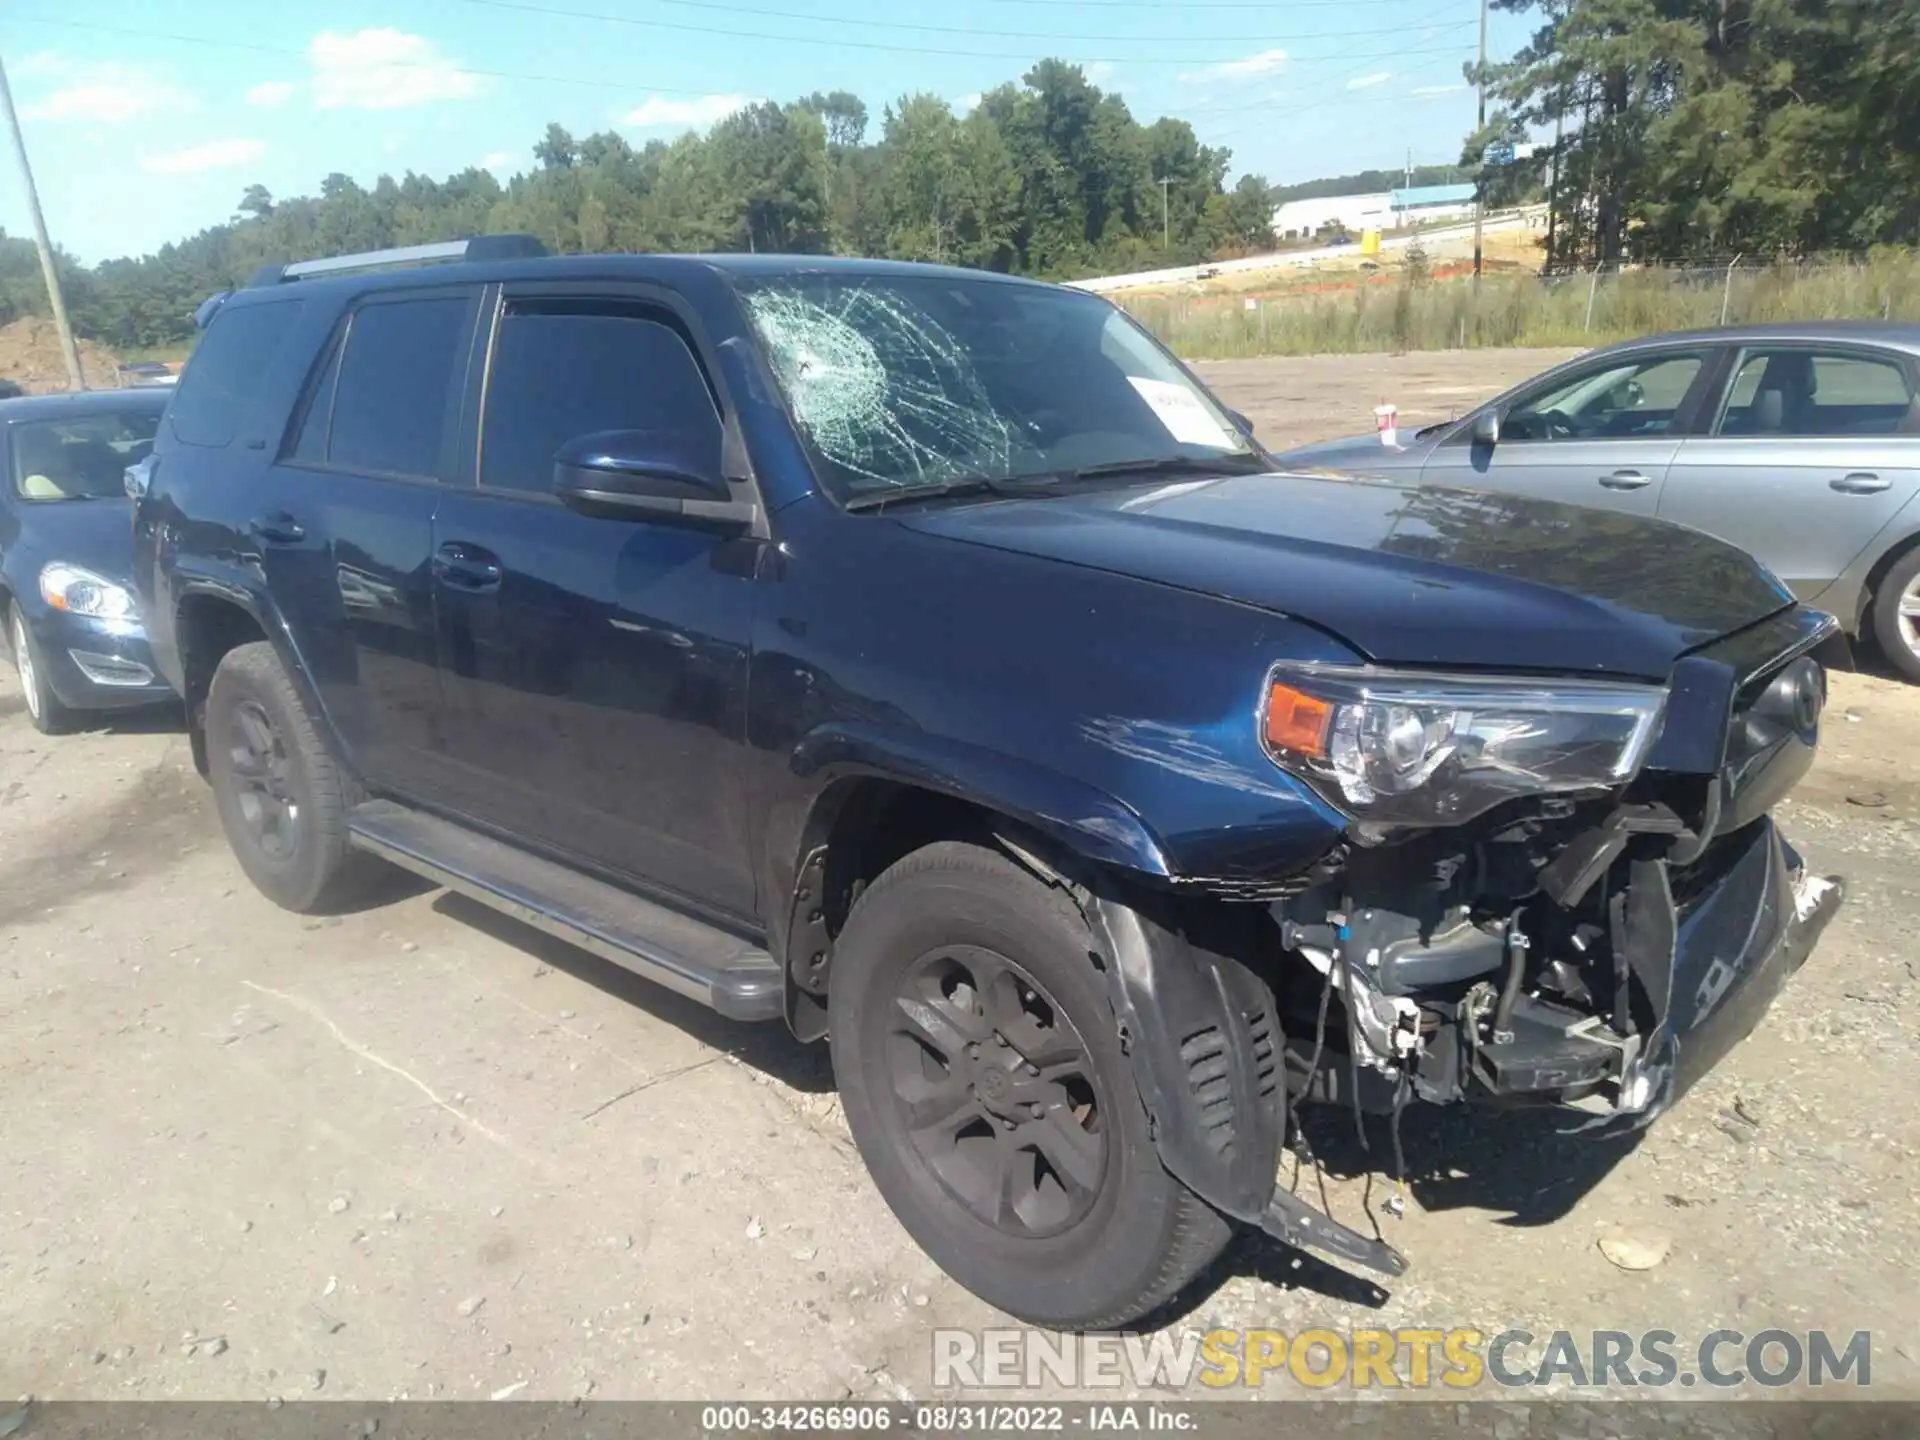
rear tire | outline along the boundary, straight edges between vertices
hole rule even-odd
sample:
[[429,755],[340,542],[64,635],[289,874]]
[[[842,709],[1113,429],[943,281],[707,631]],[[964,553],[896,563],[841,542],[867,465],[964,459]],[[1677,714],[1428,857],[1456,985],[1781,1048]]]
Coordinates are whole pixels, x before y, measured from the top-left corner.
[[16,604],[6,609],[9,648],[23,692],[29,720],[40,733],[51,737],[69,733],[80,725],[84,714],[62,704],[54,694],[49,683],[46,660],[26,623],[24,614]]
[[902,1225],[937,1263],[980,1298],[1029,1323],[1066,1328],[1106,1328],[1131,1322],[1164,1304],[1218,1254],[1232,1234],[1230,1224],[1167,1173],[1157,1155],[1083,917],[1067,897],[995,851],[962,842],[939,842],[896,862],[860,896],[836,944],[830,986],[832,1061],[850,1128],[874,1180]]
[[348,907],[381,872],[376,861],[349,848],[346,817],[362,793],[329,753],[292,682],[269,642],[241,644],[222,657],[210,686],[203,719],[211,785],[220,819],[234,854],[254,885],[273,902],[297,913],[322,913]]
[[1920,683],[1920,545],[1898,560],[1882,579],[1871,602],[1870,619],[1874,637],[1889,664],[1908,682]]

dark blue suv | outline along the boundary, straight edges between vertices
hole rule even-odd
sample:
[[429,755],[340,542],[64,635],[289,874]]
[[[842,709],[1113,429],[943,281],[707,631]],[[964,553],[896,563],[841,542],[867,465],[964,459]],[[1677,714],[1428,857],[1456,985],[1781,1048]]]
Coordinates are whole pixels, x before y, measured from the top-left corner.
[[1394,1275],[1399,1253],[1312,1210],[1275,1176],[1305,1100],[1399,1117],[1406,1101],[1557,1104],[1618,1130],[1645,1124],[1752,1027],[1838,904],[1838,885],[1806,873],[1767,816],[1813,760],[1835,627],[1738,550],[1682,528],[1514,497],[1275,471],[1245,425],[1124,314],[1088,293],[930,266],[783,257],[545,256],[516,236],[450,245],[276,268],[217,300],[165,421],[136,515],[139,595],[238,860],[265,894],[296,912],[343,905],[377,857],[461,890],[742,1020],[784,1020],[805,1040],[827,1036],[851,1128],[882,1192],[917,1241],[963,1283],[1008,1312],[1049,1325],[1117,1325],[1150,1311],[1202,1268],[1238,1223]]

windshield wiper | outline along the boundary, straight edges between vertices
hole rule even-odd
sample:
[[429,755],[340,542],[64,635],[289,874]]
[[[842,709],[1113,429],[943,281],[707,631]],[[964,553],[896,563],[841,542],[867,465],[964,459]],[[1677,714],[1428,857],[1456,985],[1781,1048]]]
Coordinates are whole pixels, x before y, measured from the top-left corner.
[[892,486],[848,499],[842,507],[849,512],[859,512],[879,509],[889,504],[914,502],[947,497],[1008,493],[1001,483],[980,477],[969,477],[948,481],[906,486]]
[[1264,462],[1254,455],[1236,454],[1210,459],[1202,459],[1180,456],[1146,457],[1091,465],[1065,472],[1066,477],[1079,480],[1138,474],[1206,474],[1219,475],[1252,473],[1266,468]]

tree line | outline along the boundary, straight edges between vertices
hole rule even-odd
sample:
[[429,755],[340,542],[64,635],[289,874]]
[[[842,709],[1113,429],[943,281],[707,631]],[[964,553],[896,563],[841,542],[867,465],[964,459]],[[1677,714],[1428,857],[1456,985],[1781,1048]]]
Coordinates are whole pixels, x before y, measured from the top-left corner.
[[1500,109],[1466,144],[1463,161],[1478,166],[1490,140],[1555,136],[1528,162],[1488,171],[1489,194],[1523,184],[1545,184],[1552,201],[1548,264],[1558,268],[1639,260],[1715,259],[1823,252],[1861,253],[1877,245],[1920,241],[1920,14],[1913,0],[1491,0],[1495,8],[1534,17],[1539,26],[1510,62],[1488,66],[1485,77]]
[[[1120,95],[1102,90],[1076,65],[1046,59],[1015,83],[988,92],[965,114],[931,93],[906,96],[886,107],[876,127],[859,97],[843,91],[747,106],[708,130],[636,146],[612,131],[577,137],[553,123],[533,148],[533,166],[502,183],[489,171],[471,167],[442,181],[411,172],[363,187],[345,174],[328,175],[315,196],[275,197],[259,184],[247,188],[232,219],[148,256],[85,267],[65,262],[68,303],[77,330],[123,349],[169,346],[192,336],[192,310],[207,294],[239,284],[262,265],[491,233],[530,232],[556,252],[751,251],[858,254],[949,263],[1054,278],[1191,262],[1271,244],[1269,186],[1252,174],[1227,187],[1230,151],[1202,145],[1186,120],[1137,121]],[[43,309],[31,245],[12,238],[0,243],[0,321]]]

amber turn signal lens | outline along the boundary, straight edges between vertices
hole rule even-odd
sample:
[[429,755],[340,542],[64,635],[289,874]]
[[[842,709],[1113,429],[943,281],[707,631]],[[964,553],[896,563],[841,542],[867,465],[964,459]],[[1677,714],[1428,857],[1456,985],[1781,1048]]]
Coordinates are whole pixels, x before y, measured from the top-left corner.
[[1265,737],[1270,747],[1315,758],[1325,758],[1328,732],[1334,708],[1329,702],[1278,683],[1271,686],[1266,710]]

